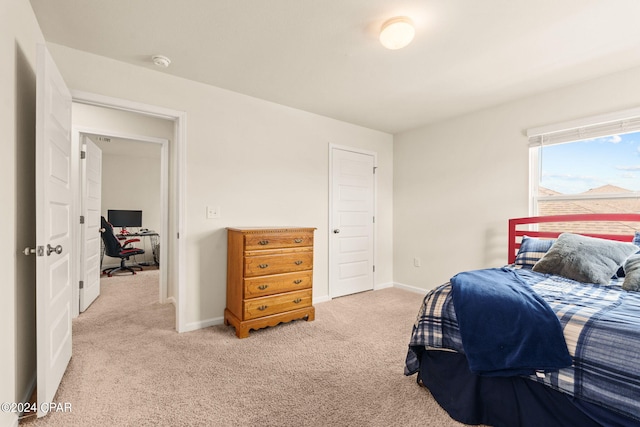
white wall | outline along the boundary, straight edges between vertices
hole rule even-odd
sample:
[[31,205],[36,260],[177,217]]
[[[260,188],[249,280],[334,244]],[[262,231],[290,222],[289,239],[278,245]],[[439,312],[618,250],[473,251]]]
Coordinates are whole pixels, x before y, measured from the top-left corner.
[[[160,213],[160,145],[148,143],[129,141],[129,145],[135,144],[139,146],[135,152],[110,152],[106,146],[102,158],[102,215],[108,219],[108,209],[142,210],[142,227],[151,230],[159,231],[161,226]],[[140,242],[135,243],[134,246],[145,249],[145,254],[136,256],[135,261],[153,263],[153,256],[149,238],[141,238]],[[119,258],[112,258],[105,255],[103,262],[103,267],[121,264]],[[102,143],[103,146],[110,143]]]
[[[0,138],[2,142],[2,155],[0,159],[0,198],[6,206],[0,210],[0,242],[0,259],[2,263],[2,279],[0,283],[0,341],[2,345],[0,352],[0,402],[18,402],[27,394],[34,378],[36,362],[35,355],[35,257],[25,257],[18,249],[35,245],[35,172],[33,167],[35,160],[35,95],[36,43],[44,43],[43,37],[29,3],[22,0],[3,0],[0,4],[0,61]],[[0,411],[0,426],[17,425],[16,414]]]
[[[394,278],[397,283],[429,289],[443,283],[459,271],[505,265],[507,261],[507,220],[512,217],[528,216],[528,142],[524,132],[529,128],[640,106],[640,68],[627,71],[520,100],[394,136]],[[413,267],[413,257],[421,257],[422,267]]]
[[[376,281],[378,285],[392,282],[392,180],[393,172],[391,135],[319,116],[148,69],[133,66],[50,43],[50,50],[70,88],[187,112],[186,242],[187,252],[187,298],[186,305],[188,328],[221,320],[226,301],[226,226],[283,225],[316,227],[314,298],[326,297],[328,293],[328,147],[330,142],[378,152],[377,264]],[[221,219],[206,219],[207,205],[221,206]]]

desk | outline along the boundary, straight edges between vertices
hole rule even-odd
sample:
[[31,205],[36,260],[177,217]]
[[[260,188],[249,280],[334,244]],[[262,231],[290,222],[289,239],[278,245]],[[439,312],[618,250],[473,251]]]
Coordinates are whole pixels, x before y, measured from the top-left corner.
[[[147,231],[145,232],[132,232],[125,234],[116,234],[116,237],[120,240],[122,237],[125,240],[133,238],[140,238],[143,243],[143,247],[146,253],[146,244],[144,244],[144,237],[149,238],[149,240],[153,257],[153,265],[159,266],[159,234],[154,231]],[[102,243],[101,252],[100,267],[102,271],[102,262],[104,257],[105,251],[104,243]]]

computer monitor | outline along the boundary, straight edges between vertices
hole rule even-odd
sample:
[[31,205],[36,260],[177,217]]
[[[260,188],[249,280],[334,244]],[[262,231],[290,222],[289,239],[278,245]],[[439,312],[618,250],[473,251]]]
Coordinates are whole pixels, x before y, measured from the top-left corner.
[[124,231],[128,227],[142,227],[142,210],[108,210],[108,221],[115,227],[121,227]]

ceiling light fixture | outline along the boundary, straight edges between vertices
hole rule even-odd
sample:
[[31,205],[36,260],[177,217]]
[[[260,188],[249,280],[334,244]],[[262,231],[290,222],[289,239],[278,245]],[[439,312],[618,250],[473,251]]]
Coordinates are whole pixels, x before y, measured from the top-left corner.
[[152,60],[155,65],[159,67],[166,68],[170,65],[171,61],[168,57],[161,55],[154,55],[153,57],[152,55]]
[[395,17],[388,20],[382,25],[379,38],[382,45],[389,49],[394,50],[402,48],[408,45],[414,39],[415,31],[411,19],[407,17]]

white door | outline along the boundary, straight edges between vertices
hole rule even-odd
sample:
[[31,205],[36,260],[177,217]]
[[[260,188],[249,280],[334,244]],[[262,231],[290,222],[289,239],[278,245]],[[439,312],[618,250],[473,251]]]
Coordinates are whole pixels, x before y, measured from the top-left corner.
[[[38,45],[37,62],[36,151],[36,267],[37,399],[39,403],[52,402],[60,382],[71,357],[72,282],[72,203],[73,197],[71,166],[71,96],[45,45]],[[38,405],[38,417],[47,415]]]
[[374,207],[375,155],[331,147],[331,194],[330,231],[330,294],[332,298],[373,289],[374,281]]
[[85,136],[83,136],[84,142],[83,146],[84,158],[82,162],[82,209],[84,220],[82,227],[81,271],[82,285],[79,292],[80,300],[80,311],[84,312],[100,293],[101,229],[101,191],[102,153],[99,147]]

